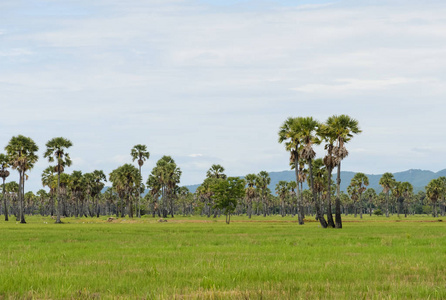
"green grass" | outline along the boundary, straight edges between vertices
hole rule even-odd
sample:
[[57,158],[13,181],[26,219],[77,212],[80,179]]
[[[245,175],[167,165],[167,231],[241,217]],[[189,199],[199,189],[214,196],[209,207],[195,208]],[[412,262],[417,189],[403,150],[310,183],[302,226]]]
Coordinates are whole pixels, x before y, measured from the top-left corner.
[[439,222],[430,217],[389,218],[365,216],[359,223],[359,218],[346,217],[343,230],[321,229],[315,221],[299,226],[292,217],[255,217],[250,223],[246,217],[233,217],[231,225],[225,225],[223,217],[217,220],[198,217],[168,219],[167,224],[148,217],[140,220],[119,219],[116,223],[107,223],[104,218],[64,219],[65,224],[55,224],[53,219],[34,216],[27,219],[28,224],[0,221],[1,242],[0,251],[0,299],[28,298],[33,299],[111,298],[152,299],[280,299],[325,299],[329,298],[340,299],[446,299],[446,222]]

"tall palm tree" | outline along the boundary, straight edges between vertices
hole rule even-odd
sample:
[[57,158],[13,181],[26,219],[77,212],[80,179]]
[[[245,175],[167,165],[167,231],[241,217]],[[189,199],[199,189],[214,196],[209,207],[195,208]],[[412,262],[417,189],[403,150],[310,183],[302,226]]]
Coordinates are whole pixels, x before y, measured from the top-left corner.
[[369,185],[369,180],[367,176],[363,173],[356,173],[352,179],[350,185],[355,186],[357,190],[358,195],[358,199],[360,207],[360,217],[362,220],[363,208],[362,195],[365,190],[366,190],[368,185]]
[[327,216],[328,226],[333,228],[337,227],[336,226],[333,219],[332,212],[331,192],[332,180],[332,172],[334,168],[338,165],[339,161],[333,152],[334,148],[334,144],[337,140],[337,136],[336,132],[333,127],[329,126],[325,124],[321,124],[321,125],[318,129],[318,134],[321,139],[325,141],[325,150],[327,150],[327,153],[324,158],[323,161],[327,171]]
[[281,214],[283,218],[285,215],[285,199],[288,193],[288,182],[286,181],[280,180],[276,185],[275,190],[277,195],[279,196],[281,203],[280,202],[281,208]]
[[407,182],[402,182],[400,186],[404,209],[405,217],[407,217],[408,207],[410,201],[411,203],[410,199],[413,193],[413,187],[411,183]]
[[323,228],[327,228],[328,225],[321,211],[319,204],[317,200],[317,192],[314,185],[313,168],[312,162],[316,154],[313,148],[313,145],[321,144],[316,134],[320,126],[319,122],[311,117],[306,117],[301,119],[301,135],[300,133],[302,147],[299,154],[303,159],[305,159],[309,168],[309,176],[310,186],[312,193],[313,197],[313,201],[315,204],[317,217],[320,223]]
[[218,164],[213,164],[209,170],[207,172],[206,176],[209,178],[226,179],[227,176],[224,174],[225,168]]
[[267,204],[268,186],[271,182],[271,179],[268,172],[264,171],[262,171],[257,175],[256,184],[254,184],[258,187],[260,192],[260,196],[262,200],[263,212],[264,217],[266,217],[267,213]]
[[[137,160],[138,162],[140,177],[142,181],[141,170],[141,169],[144,163],[144,161],[149,159],[150,155],[149,151],[147,151],[147,149],[146,145],[143,145],[139,144],[134,146],[131,150],[131,154],[132,158],[133,161]],[[141,183],[138,189],[138,202],[137,217],[140,218],[141,216],[140,206],[141,200]]]
[[383,191],[386,195],[386,217],[389,217],[389,194],[395,183],[396,182],[392,173],[386,172],[381,177],[379,181],[379,185],[381,185],[383,189]]
[[325,124],[332,129],[331,130],[336,137],[336,143],[333,149],[333,152],[336,158],[337,164],[337,176],[336,183],[337,187],[336,191],[335,214],[335,224],[336,228],[342,228],[341,209],[340,197],[341,171],[341,163],[344,158],[348,156],[348,152],[345,146],[345,144],[351,140],[354,134],[358,134],[362,132],[360,131],[358,121],[352,118],[347,115],[335,115],[328,118]]
[[57,187],[57,181],[55,186],[54,181],[54,168],[50,166],[43,170],[41,177],[41,180],[43,187],[47,187],[50,189],[49,196],[50,213],[51,217],[53,216],[54,212],[54,195],[56,191]]
[[376,198],[377,196],[376,192],[373,188],[369,188],[365,191],[364,196],[368,199],[369,211],[369,215],[372,216],[372,204]]
[[434,179],[430,181],[426,187],[426,195],[433,205],[433,211],[432,213],[433,217],[438,217],[437,212],[437,203],[438,201],[446,191],[446,187],[445,184],[446,180],[444,180],[440,177],[441,178]]
[[251,219],[252,213],[252,202],[253,200],[256,196],[256,190],[254,186],[256,184],[257,176],[256,174],[247,174],[245,177],[246,182],[248,186],[245,191],[246,196],[248,204],[247,210],[247,214],[250,219]]
[[50,163],[56,161],[56,165],[54,169],[58,176],[57,181],[57,204],[56,208],[57,216],[56,223],[61,223],[61,212],[63,204],[60,195],[60,177],[63,172],[65,167],[71,166],[72,162],[70,157],[66,150],[72,146],[72,142],[65,138],[61,137],[57,137],[50,140],[45,144],[47,148],[45,154],[44,152],[44,157],[47,158]]
[[7,201],[5,195],[5,182],[6,178],[10,175],[10,173],[7,169],[9,166],[9,158],[4,154],[0,154],[0,178],[2,178],[3,182],[2,190],[2,194],[4,209],[5,217],[5,221],[9,221],[8,212]]
[[303,209],[302,202],[301,193],[299,185],[299,153],[301,146],[301,125],[302,117],[293,118],[289,117],[282,125],[278,133],[279,137],[278,141],[281,143],[286,142],[285,144],[286,150],[290,152],[290,163],[295,172],[297,187],[298,211],[298,223],[303,226],[304,222]]
[[19,190],[20,214],[20,223],[26,223],[24,215],[24,186],[25,180],[29,177],[26,174],[27,171],[32,169],[37,161],[38,157],[36,153],[39,148],[31,138],[22,135],[18,135],[11,138],[11,139],[5,149],[10,160],[11,167],[19,172]]

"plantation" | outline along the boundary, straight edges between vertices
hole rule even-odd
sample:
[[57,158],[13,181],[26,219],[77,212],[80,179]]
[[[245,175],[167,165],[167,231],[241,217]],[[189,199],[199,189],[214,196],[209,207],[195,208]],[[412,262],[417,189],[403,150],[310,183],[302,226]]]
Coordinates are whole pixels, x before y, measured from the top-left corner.
[[320,223],[309,217],[303,226],[298,226],[297,217],[246,217],[234,216],[230,225],[225,224],[225,218],[188,217],[170,218],[161,224],[157,218],[144,216],[140,219],[119,218],[107,223],[107,217],[93,218],[62,218],[63,224],[55,224],[50,217],[28,216],[26,225],[13,221],[0,223],[3,241],[0,250],[0,298],[8,299],[23,298],[61,298],[114,299],[127,298],[150,299],[279,299],[333,298],[338,299],[367,299],[394,298],[442,299],[446,298],[446,223],[437,218],[416,216],[404,218],[378,216],[359,218],[344,217],[343,230],[320,230]]

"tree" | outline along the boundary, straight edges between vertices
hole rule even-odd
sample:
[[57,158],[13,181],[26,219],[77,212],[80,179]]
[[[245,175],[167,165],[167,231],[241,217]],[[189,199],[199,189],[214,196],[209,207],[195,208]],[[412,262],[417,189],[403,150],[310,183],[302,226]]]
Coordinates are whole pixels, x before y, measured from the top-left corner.
[[245,180],[235,177],[230,177],[223,180],[218,181],[213,187],[215,202],[215,207],[219,209],[223,210],[226,217],[226,223],[230,225],[230,216],[234,211],[236,207],[238,199],[243,198],[244,192]]
[[271,179],[268,172],[264,171],[261,171],[257,176],[255,185],[259,188],[260,193],[260,197],[262,200],[263,214],[265,218],[267,214],[267,204],[268,186],[271,182]]
[[283,124],[280,128],[278,135],[279,135],[279,143],[285,142],[285,146],[286,150],[290,152],[290,164],[295,172],[297,187],[298,211],[298,221],[299,225],[303,225],[304,223],[303,207],[302,204],[301,190],[299,186],[300,180],[299,157],[299,153],[301,146],[301,134],[302,132],[301,127],[302,117],[293,118],[289,117]]
[[358,198],[360,206],[360,217],[362,220],[363,209],[362,196],[363,192],[367,189],[367,187],[369,184],[369,180],[367,176],[363,173],[356,173],[352,179],[350,185],[355,187],[358,194]]
[[377,196],[376,192],[373,188],[369,188],[365,191],[364,196],[368,199],[369,209],[369,215],[372,216],[372,205]]
[[440,177],[441,178],[434,179],[430,181],[426,187],[426,195],[433,205],[433,209],[432,213],[433,217],[438,217],[437,210],[437,203],[438,201],[446,191],[446,186],[445,188],[444,180]]
[[130,218],[133,218],[133,194],[139,191],[141,179],[139,171],[135,166],[129,164],[125,164],[118,168],[111,173],[109,179],[113,182],[114,186],[120,186],[123,190],[125,196],[127,209],[128,209],[128,214]]
[[218,164],[213,164],[209,170],[208,170],[206,175],[208,178],[225,179],[228,177],[224,174],[225,168]]
[[[138,162],[140,177],[142,181],[141,170],[141,169],[144,163],[144,161],[149,159],[150,155],[149,151],[147,151],[147,149],[146,145],[144,145],[138,144],[133,147],[131,151],[132,160],[134,161],[137,160]],[[141,190],[139,187],[138,192],[138,204],[137,217],[141,217],[140,207],[141,197]]]
[[313,198],[313,202],[315,203],[317,218],[323,228],[327,228],[328,226],[327,222],[324,217],[318,202],[317,199],[317,192],[314,186],[313,169],[312,161],[316,154],[313,148],[313,145],[320,144],[320,141],[316,135],[318,129],[320,125],[320,123],[311,117],[306,117],[301,119],[301,141],[302,147],[299,154],[302,158],[306,160],[307,164],[309,167],[309,172],[310,188],[312,192]]
[[330,128],[330,132],[336,137],[336,143],[333,149],[334,156],[336,157],[337,167],[336,191],[335,214],[335,224],[336,228],[342,228],[341,209],[340,197],[341,191],[340,192],[341,176],[341,164],[342,160],[348,156],[348,152],[345,146],[352,138],[354,134],[358,134],[362,132],[359,128],[358,121],[352,118],[347,115],[335,115],[328,118],[325,124]]
[[47,148],[44,157],[47,158],[50,163],[56,161],[56,165],[53,170],[58,174],[57,183],[57,204],[56,208],[57,216],[56,223],[61,223],[61,218],[60,220],[62,205],[62,200],[60,196],[60,177],[63,172],[65,167],[70,167],[72,162],[68,153],[66,153],[66,149],[72,146],[72,142],[69,140],[62,137],[57,137],[50,140],[45,144]]
[[288,182],[286,181],[280,180],[276,185],[275,189],[276,193],[279,197],[281,202],[281,214],[283,218],[285,215],[285,198],[287,197],[288,191]]
[[411,197],[413,193],[413,185],[408,182],[402,182],[400,186],[401,198],[400,196],[401,201],[402,199],[401,204],[403,207],[405,215],[406,218],[407,216],[408,210],[408,206],[411,201],[410,200]]
[[247,214],[250,219],[251,219],[252,213],[252,204],[253,200],[257,195],[256,189],[254,186],[256,183],[257,179],[257,175],[255,174],[246,174],[245,178],[247,185],[245,192],[247,200]]
[[10,175],[10,173],[7,169],[9,166],[9,158],[4,154],[0,154],[0,178],[2,178],[3,182],[2,189],[2,193],[3,203],[4,207],[5,221],[9,221],[7,202],[5,194],[6,193],[5,188],[5,182],[6,178]]
[[11,167],[19,172],[19,189],[18,196],[20,204],[20,223],[26,223],[24,213],[24,191],[25,179],[29,178],[26,174],[27,171],[32,169],[37,161],[38,157],[36,153],[39,148],[31,138],[21,135],[16,136],[12,137],[5,149],[10,160]]
[[387,172],[383,174],[379,181],[379,186],[380,184],[383,188],[383,191],[386,195],[386,217],[389,217],[389,194],[391,189],[392,189],[396,182],[392,173],[389,173]]
[[173,159],[169,156],[164,156],[159,160],[157,161],[156,165],[153,169],[147,181],[147,185],[151,190],[152,195],[158,197],[159,193],[161,193],[161,205],[164,219],[168,214],[168,208],[170,209],[170,213],[173,218],[174,216],[174,207],[173,202],[177,186],[178,186],[182,172]]

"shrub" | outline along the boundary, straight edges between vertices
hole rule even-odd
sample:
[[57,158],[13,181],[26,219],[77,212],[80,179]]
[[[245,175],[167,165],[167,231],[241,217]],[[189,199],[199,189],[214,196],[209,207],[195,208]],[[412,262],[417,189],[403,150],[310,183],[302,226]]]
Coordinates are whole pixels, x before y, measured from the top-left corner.
[[378,216],[383,215],[383,214],[381,210],[382,209],[375,209],[373,213],[374,215]]

